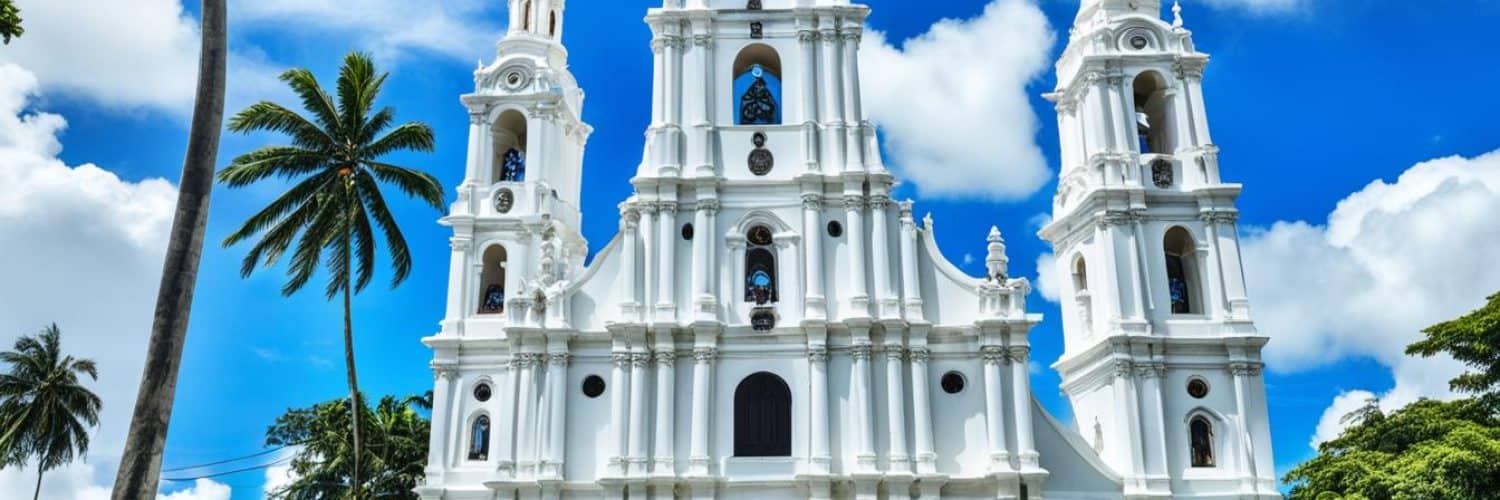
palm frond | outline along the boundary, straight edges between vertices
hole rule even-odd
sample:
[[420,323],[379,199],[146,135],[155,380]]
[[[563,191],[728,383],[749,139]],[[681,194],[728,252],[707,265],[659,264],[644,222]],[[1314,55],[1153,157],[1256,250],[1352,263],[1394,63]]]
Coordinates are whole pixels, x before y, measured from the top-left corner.
[[309,203],[321,192],[327,190],[330,184],[338,180],[337,172],[330,170],[311,177],[297,184],[243,223],[241,227],[226,237],[222,244],[227,247],[261,232],[266,228],[283,220],[289,212]]
[[256,131],[269,131],[285,133],[293,138],[294,144],[300,147],[317,150],[330,150],[336,143],[328,132],[294,111],[272,102],[262,101],[244,109],[229,120],[227,127],[230,131],[241,133]]
[[344,201],[339,196],[329,196],[323,198],[312,221],[302,233],[296,248],[293,253],[288,282],[282,287],[282,294],[289,296],[302,288],[311,278],[317,269],[322,251],[332,239],[338,237],[339,220],[342,216]]
[[377,179],[394,184],[405,194],[420,199],[435,209],[442,210],[445,199],[441,184],[435,177],[428,173],[413,169],[389,164],[371,161],[365,163]]
[[268,146],[236,157],[229,166],[219,171],[216,176],[218,181],[233,187],[241,187],[274,176],[289,178],[326,168],[332,161],[332,154],[299,147],[279,146]]
[[406,279],[410,272],[412,266],[410,252],[401,230],[390,213],[379,187],[370,176],[361,176],[356,186],[367,211],[374,220],[386,238],[387,247],[393,266],[393,271],[392,287],[397,286]]
[[430,152],[435,150],[435,138],[432,129],[426,124],[419,122],[409,122],[398,126],[385,135],[371,142],[362,152],[362,156],[373,160],[396,151],[407,151]]
[[[363,290],[372,279],[375,263],[376,246],[373,233],[366,210],[362,203],[353,203],[353,209],[355,213],[351,216],[352,232],[352,242],[354,253],[351,257],[354,259],[356,276],[354,287],[355,292]],[[359,174],[364,177],[369,174]]]
[[288,84],[301,100],[304,108],[315,116],[322,129],[332,137],[337,138],[345,132],[333,101],[319,83],[310,70],[303,68],[296,68],[284,72],[279,79]]

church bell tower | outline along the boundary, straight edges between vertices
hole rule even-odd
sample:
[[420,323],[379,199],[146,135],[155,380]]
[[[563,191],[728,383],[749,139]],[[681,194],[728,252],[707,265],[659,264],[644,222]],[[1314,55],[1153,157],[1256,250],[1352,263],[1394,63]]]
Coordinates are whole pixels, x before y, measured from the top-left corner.
[[1083,0],[1067,46],[1056,66],[1058,88],[1046,96],[1057,105],[1062,164],[1053,220],[1040,234],[1053,245],[1063,304],[1065,353],[1054,366],[1060,373],[1081,434],[1124,479],[1126,498],[1200,497],[1277,498],[1260,353],[1267,340],[1252,324],[1240,254],[1235,203],[1242,186],[1221,181],[1218,153],[1209,133],[1202,87],[1208,56],[1196,50],[1175,3],[1171,20],[1162,20],[1159,0]]

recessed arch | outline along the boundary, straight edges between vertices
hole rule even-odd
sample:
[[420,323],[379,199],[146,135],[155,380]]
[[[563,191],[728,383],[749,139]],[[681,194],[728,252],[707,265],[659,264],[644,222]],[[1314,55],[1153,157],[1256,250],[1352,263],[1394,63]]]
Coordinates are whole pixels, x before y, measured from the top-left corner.
[[1204,298],[1201,287],[1202,267],[1198,254],[1196,241],[1190,232],[1182,226],[1172,226],[1164,235],[1163,246],[1169,303],[1172,314],[1202,314]]
[[782,120],[782,69],[781,58],[775,49],[763,43],[751,43],[742,48],[736,56],[731,72],[733,107],[735,114],[735,125],[761,125],[780,124]]
[[1133,98],[1140,151],[1144,153],[1174,154],[1176,149],[1175,138],[1175,125],[1170,107],[1169,82],[1162,74],[1154,70],[1147,70],[1139,73],[1132,82]]
[[783,378],[769,372],[757,372],[746,377],[737,386],[734,397],[734,457],[767,457],[791,455],[792,425],[791,391]]
[[524,181],[527,161],[526,148],[528,133],[528,121],[525,114],[515,109],[505,109],[499,113],[492,125],[493,151],[491,178],[493,182],[519,182]]
[[1216,466],[1215,451],[1215,431],[1213,422],[1205,416],[1199,415],[1189,419],[1190,454],[1191,466],[1197,468],[1211,468]]
[[489,457],[489,452],[492,430],[492,423],[489,416],[486,412],[479,412],[470,419],[467,428],[467,437],[466,456],[469,461],[487,461]]
[[478,314],[498,314],[503,312],[506,296],[506,277],[508,265],[508,252],[504,246],[497,243],[486,247],[482,255],[481,263],[482,267],[479,291],[478,306]]
[[1071,268],[1071,272],[1075,293],[1086,293],[1089,289],[1087,265],[1086,259],[1081,252],[1075,255]]

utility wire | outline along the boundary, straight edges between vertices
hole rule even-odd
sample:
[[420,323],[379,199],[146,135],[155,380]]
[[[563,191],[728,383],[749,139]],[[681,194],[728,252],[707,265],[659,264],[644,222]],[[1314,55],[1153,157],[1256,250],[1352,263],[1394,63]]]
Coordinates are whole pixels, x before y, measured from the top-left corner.
[[262,456],[279,451],[288,447],[304,444],[304,442],[298,442],[284,445],[252,454],[218,461],[195,465],[164,469],[160,472],[176,472],[207,467],[245,460],[246,459]]
[[260,465],[222,472],[191,477],[177,478],[162,478],[163,481],[180,482],[194,481],[198,479],[203,479],[235,474],[264,469],[283,464],[291,460],[294,457],[288,457],[283,459]]

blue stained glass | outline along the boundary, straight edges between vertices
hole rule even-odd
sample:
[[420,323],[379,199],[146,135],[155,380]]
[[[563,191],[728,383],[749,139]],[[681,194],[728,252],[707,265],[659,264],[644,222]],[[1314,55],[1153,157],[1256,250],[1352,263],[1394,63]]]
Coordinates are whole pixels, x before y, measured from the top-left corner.
[[734,104],[736,111],[736,125],[759,125],[780,124],[782,120],[780,105],[782,94],[781,82],[778,76],[766,70],[757,64],[736,77],[734,81]]

